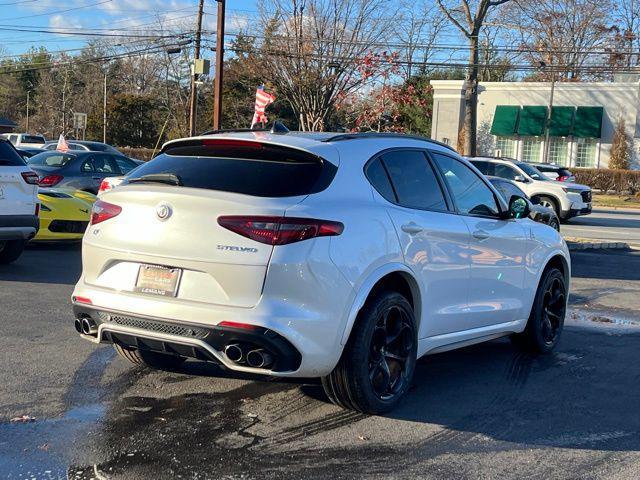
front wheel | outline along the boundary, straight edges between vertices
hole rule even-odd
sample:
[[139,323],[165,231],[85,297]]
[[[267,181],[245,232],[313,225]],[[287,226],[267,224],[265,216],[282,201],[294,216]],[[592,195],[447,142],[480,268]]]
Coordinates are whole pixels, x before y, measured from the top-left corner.
[[560,217],[560,208],[555,201],[555,200],[549,197],[545,196],[541,196],[537,197],[539,205],[548,208],[553,209],[559,219]]
[[10,241],[0,242],[0,264],[7,264],[11,263],[19,258],[25,248],[26,242],[22,240],[12,240]]
[[417,347],[415,320],[412,307],[404,296],[395,292],[385,291],[377,294],[367,302],[359,314],[349,341],[337,366],[322,382],[325,392],[332,402],[342,407],[370,414],[379,414],[391,411],[408,391],[415,367]]
[[566,304],[567,292],[565,280],[561,271],[556,268],[551,268],[544,272],[537,291],[531,313],[524,332],[512,335],[511,339],[515,345],[527,351],[535,353],[549,353],[554,349],[558,342],[563,329],[566,312]]

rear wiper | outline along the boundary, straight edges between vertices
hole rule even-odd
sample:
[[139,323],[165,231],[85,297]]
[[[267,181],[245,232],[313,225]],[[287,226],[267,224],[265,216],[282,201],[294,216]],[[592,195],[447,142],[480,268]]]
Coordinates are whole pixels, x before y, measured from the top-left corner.
[[182,186],[183,183],[179,176],[169,173],[158,173],[156,174],[152,174],[144,175],[140,177],[131,178],[127,179],[128,183],[136,183],[140,182],[159,183],[177,186]]

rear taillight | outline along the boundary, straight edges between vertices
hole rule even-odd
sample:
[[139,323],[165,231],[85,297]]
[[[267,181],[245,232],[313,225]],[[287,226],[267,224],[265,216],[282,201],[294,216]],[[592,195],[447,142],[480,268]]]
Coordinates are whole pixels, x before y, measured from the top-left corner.
[[306,218],[273,217],[267,216],[220,216],[218,220],[219,225],[238,234],[264,244],[275,245],[283,245],[323,236],[333,236],[340,235],[345,227],[339,222]]
[[558,176],[556,180],[562,182],[564,182],[568,180],[569,176],[564,176],[560,175],[562,176]]
[[91,213],[90,225],[94,225],[103,222],[112,218],[116,216],[121,213],[123,207],[109,203],[99,200],[94,203]]
[[27,184],[34,185],[38,185],[39,183],[39,179],[38,175],[34,172],[32,171],[28,171],[30,172],[21,172],[21,175],[24,180]]
[[48,175],[41,178],[40,179],[38,183],[41,186],[45,187],[49,187],[54,186],[58,184],[62,181],[64,177],[61,175]]
[[98,191],[98,195],[99,195],[111,189],[112,187],[108,180],[104,179],[101,183]]

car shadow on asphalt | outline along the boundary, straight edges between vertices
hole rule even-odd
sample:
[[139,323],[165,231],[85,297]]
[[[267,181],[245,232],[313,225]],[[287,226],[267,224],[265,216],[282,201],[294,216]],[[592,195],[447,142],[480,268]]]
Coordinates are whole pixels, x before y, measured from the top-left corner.
[[13,263],[8,265],[0,265],[0,281],[44,283],[49,284],[61,284],[72,285],[76,283],[81,273],[81,245],[78,241],[73,243],[30,243],[21,257]]

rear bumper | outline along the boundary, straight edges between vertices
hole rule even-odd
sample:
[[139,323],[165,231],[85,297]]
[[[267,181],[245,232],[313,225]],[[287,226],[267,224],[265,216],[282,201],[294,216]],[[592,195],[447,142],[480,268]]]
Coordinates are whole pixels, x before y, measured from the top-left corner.
[[0,240],[29,240],[35,236],[39,229],[39,218],[35,215],[0,215]]
[[[108,343],[146,350],[172,354],[194,359],[213,362],[234,370],[261,374],[280,375],[294,372],[299,369],[301,362],[301,353],[283,337],[274,331],[260,327],[249,329],[214,326],[191,325],[119,312],[108,311],[87,305],[75,304],[73,308],[76,319],[90,319],[98,329],[95,335],[82,334],[81,337],[96,343]],[[268,352],[273,358],[273,364],[266,369],[249,367],[244,360],[236,362],[229,360],[224,352],[227,345],[238,345],[246,352],[261,349]]]

